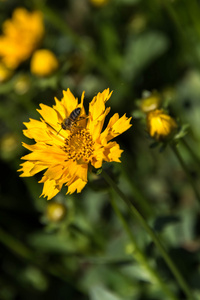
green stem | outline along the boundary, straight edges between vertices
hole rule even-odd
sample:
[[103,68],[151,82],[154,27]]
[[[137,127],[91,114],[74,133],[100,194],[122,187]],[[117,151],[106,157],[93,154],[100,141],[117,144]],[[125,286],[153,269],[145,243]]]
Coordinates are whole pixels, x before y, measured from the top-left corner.
[[33,258],[33,255],[31,251],[19,241],[17,240],[7,233],[2,229],[0,227],[0,242],[3,244],[13,252],[19,256],[29,260]]
[[192,43],[187,41],[191,37],[188,37],[184,29],[183,23],[182,25],[177,9],[175,9],[174,5],[171,1],[165,0],[164,1],[160,0],[159,1],[160,5],[163,5],[173,22],[177,31],[178,35],[177,35],[182,43],[185,55],[188,55],[188,53],[192,54],[192,56],[195,60],[197,66],[200,68],[200,61],[199,56],[196,49]]
[[132,194],[137,204],[141,209],[144,215],[144,213],[148,216],[152,215],[153,213],[152,207],[150,205],[146,200],[146,199],[143,194],[134,182],[127,173],[124,167],[122,167],[122,172],[123,176],[126,180],[127,181],[132,192]]
[[194,182],[194,180],[189,171],[187,167],[178,150],[176,145],[172,143],[171,148],[178,160],[180,164],[187,176],[188,180],[190,183],[193,189],[197,199],[200,205],[200,194]]
[[185,139],[181,138],[183,139],[180,139],[180,140],[185,148],[187,149],[196,164],[197,164],[198,168],[200,168],[200,159],[196,153],[194,151],[191,146],[187,143]]
[[199,3],[195,0],[189,0],[191,1],[185,0],[183,4],[183,5],[185,5],[186,12],[187,10],[189,20],[191,21],[196,32],[198,40],[200,37],[200,27],[199,16],[200,10]]
[[157,236],[147,223],[143,217],[133,205],[132,203],[118,187],[108,174],[104,171],[102,171],[102,175],[107,182],[114,190],[126,204],[128,206],[133,217],[137,219],[141,224],[152,239],[154,243],[160,252],[160,253],[171,271],[182,289],[190,300],[194,300],[194,298],[190,289],[182,275],[177,268],[174,263],[171,259],[164,247],[161,243]]
[[142,268],[144,268],[147,272],[149,276],[150,281],[151,281],[159,286],[159,287],[169,299],[177,300],[176,296],[172,293],[168,287],[162,280],[159,274],[153,269],[149,263],[149,262],[145,255],[140,249],[138,246],[133,234],[132,233],[129,226],[126,221],[124,217],[120,211],[114,199],[114,197],[110,197],[111,204],[115,212],[122,224],[126,232],[130,239],[131,243],[133,247],[133,253],[134,257],[138,262]]

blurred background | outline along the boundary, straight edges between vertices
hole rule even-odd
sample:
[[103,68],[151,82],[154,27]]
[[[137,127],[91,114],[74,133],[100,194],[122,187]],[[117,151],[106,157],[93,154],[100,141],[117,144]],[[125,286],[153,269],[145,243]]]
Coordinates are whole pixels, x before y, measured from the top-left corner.
[[[118,202],[120,209],[124,214],[137,242],[161,277],[172,289],[179,299],[186,299],[148,235],[136,220],[131,219],[127,209],[105,182],[100,175],[89,174],[89,182],[80,194],[65,195],[65,188],[50,201],[39,197],[42,192],[41,174],[28,178],[20,178],[18,171],[21,157],[28,152],[21,146],[21,142],[32,143],[23,136],[24,122],[28,122],[29,118],[39,119],[38,109],[41,102],[52,107],[55,96],[61,100],[63,90],[69,88],[79,100],[84,89],[86,107],[95,95],[107,88],[114,91],[108,104],[111,108],[110,116],[117,112],[121,116],[126,113],[128,117],[132,116],[132,127],[116,140],[124,151],[121,160],[122,164],[115,163],[105,166],[109,173],[121,189],[131,200],[165,244],[168,252],[194,292],[200,300],[200,224],[199,205],[195,195],[179,162],[169,147],[162,151],[157,147],[151,147],[152,141],[147,132],[145,115],[141,109],[141,98],[154,92],[162,103],[161,107],[165,108],[181,127],[187,125],[187,133],[178,147],[194,182],[199,188],[200,152],[200,5],[198,0],[60,0],[55,1],[51,0],[0,0],[0,63],[0,166],[1,170],[0,193],[0,300],[30,299],[116,300],[168,299],[166,295],[155,286],[145,270],[136,262],[129,240],[111,206],[109,199],[114,197]],[[20,7],[32,12],[41,11],[42,23],[38,40],[25,43],[26,33],[23,32],[17,44],[19,48],[11,56],[31,46],[29,51],[16,59],[16,64],[5,64],[4,57],[11,51],[8,40],[1,40],[6,36],[5,21],[13,18],[13,12]],[[45,48],[49,51],[37,60],[35,52]],[[26,20],[27,37],[31,37],[31,21]]]

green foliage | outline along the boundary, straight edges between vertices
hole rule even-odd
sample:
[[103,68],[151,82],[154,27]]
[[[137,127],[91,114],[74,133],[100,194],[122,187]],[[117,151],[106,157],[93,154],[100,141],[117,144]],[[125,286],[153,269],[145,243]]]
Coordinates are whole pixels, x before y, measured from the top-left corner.
[[149,66],[154,60],[159,58],[168,48],[168,41],[166,37],[161,33],[154,31],[148,31],[138,35],[134,35],[129,38],[125,49],[123,66],[122,70],[123,74],[127,81],[133,81],[136,77],[141,75],[142,70]]

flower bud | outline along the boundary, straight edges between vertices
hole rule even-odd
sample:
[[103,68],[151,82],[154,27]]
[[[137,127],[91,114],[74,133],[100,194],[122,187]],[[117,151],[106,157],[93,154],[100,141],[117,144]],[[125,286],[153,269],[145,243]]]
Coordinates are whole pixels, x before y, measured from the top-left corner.
[[149,94],[147,95],[149,96],[147,96],[142,99],[141,100],[141,105],[140,103],[141,110],[145,113],[147,113],[153,110],[158,109],[159,105],[160,107],[161,100],[160,95],[158,93],[154,92]]
[[66,214],[66,208],[63,204],[54,202],[52,202],[47,205],[47,218],[51,221],[55,222],[59,222],[59,221],[63,220]]
[[51,75],[57,70],[59,65],[58,61],[56,57],[51,51],[45,49],[41,49],[36,51],[35,51],[32,57],[31,62],[31,72],[36,75],[39,76],[43,77]]
[[13,158],[16,154],[18,148],[20,144],[19,143],[17,136],[13,135],[15,134],[9,133],[11,134],[5,134],[0,140],[0,151],[1,157],[5,160],[9,160]]
[[19,75],[16,79],[14,85],[15,92],[19,95],[23,95],[27,93],[30,88],[30,79],[27,75],[21,74],[23,75]]
[[177,129],[177,124],[173,118],[167,114],[162,110],[157,109],[153,111],[150,111],[147,115],[147,128],[150,135],[152,137],[159,141],[170,139],[175,133]]

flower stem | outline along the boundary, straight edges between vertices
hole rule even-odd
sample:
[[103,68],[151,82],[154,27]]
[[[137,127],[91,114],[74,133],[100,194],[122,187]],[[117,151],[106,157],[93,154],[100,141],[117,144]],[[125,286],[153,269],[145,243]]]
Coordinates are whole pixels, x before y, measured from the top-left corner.
[[200,158],[198,156],[194,151],[190,145],[186,142],[186,140],[182,138],[182,139],[179,140],[181,141],[183,145],[187,150],[190,154],[194,161],[194,163],[195,161],[197,165],[200,170]]
[[188,180],[190,183],[193,189],[197,199],[200,205],[200,194],[194,182],[194,180],[191,175],[187,167],[178,150],[176,145],[175,144],[171,144],[171,148],[178,160],[180,164],[187,176]]
[[120,211],[114,199],[114,197],[110,197],[111,204],[115,212],[122,224],[126,232],[130,239],[133,249],[133,253],[134,257],[140,265],[140,266],[146,270],[149,276],[150,281],[157,285],[164,293],[168,298],[167,299],[177,300],[176,296],[171,292],[168,286],[164,283],[159,274],[157,274],[156,270],[153,269],[144,253],[141,250],[138,246],[133,234],[132,233],[129,226],[126,221],[124,217]]
[[107,182],[114,190],[126,204],[128,206],[133,217],[137,219],[141,224],[152,239],[154,243],[160,252],[160,253],[171,271],[179,284],[179,285],[190,300],[194,300],[194,297],[192,296],[192,292],[186,282],[182,275],[177,268],[174,263],[171,259],[164,247],[154,232],[150,227],[143,217],[139,212],[133,205],[132,203],[118,187],[108,174],[104,171],[102,169],[102,175]]
[[31,251],[19,241],[14,238],[9,234],[4,231],[4,230],[0,228],[0,242],[3,244],[13,252],[19,256],[24,258],[28,260],[31,260],[33,257],[33,255]]
[[141,191],[135,183],[134,180],[132,180],[127,172],[123,166],[121,168],[121,173],[126,180],[127,184],[128,183],[135,201],[137,204],[141,209],[142,213],[149,217],[149,216],[153,215],[153,211],[152,208]]
[[[163,0],[157,0],[165,9],[174,24],[176,32],[177,30],[178,36],[183,45],[182,48],[184,48],[185,54],[190,53],[195,60],[197,66],[200,68],[200,61],[199,56],[194,46],[194,44],[192,44],[190,37],[187,35],[181,20],[179,10],[176,9],[174,3],[171,1],[166,0],[162,1]],[[197,29],[196,18],[194,22],[194,16],[193,19],[193,26],[195,21],[195,29],[199,31],[196,33],[199,35],[200,32],[199,28]],[[188,8],[184,7],[187,11],[188,13]],[[188,3],[191,4],[192,0]],[[188,42],[188,39],[190,39],[190,42]],[[199,9],[195,10],[198,11],[198,10]],[[196,11],[195,14],[196,16]]]

